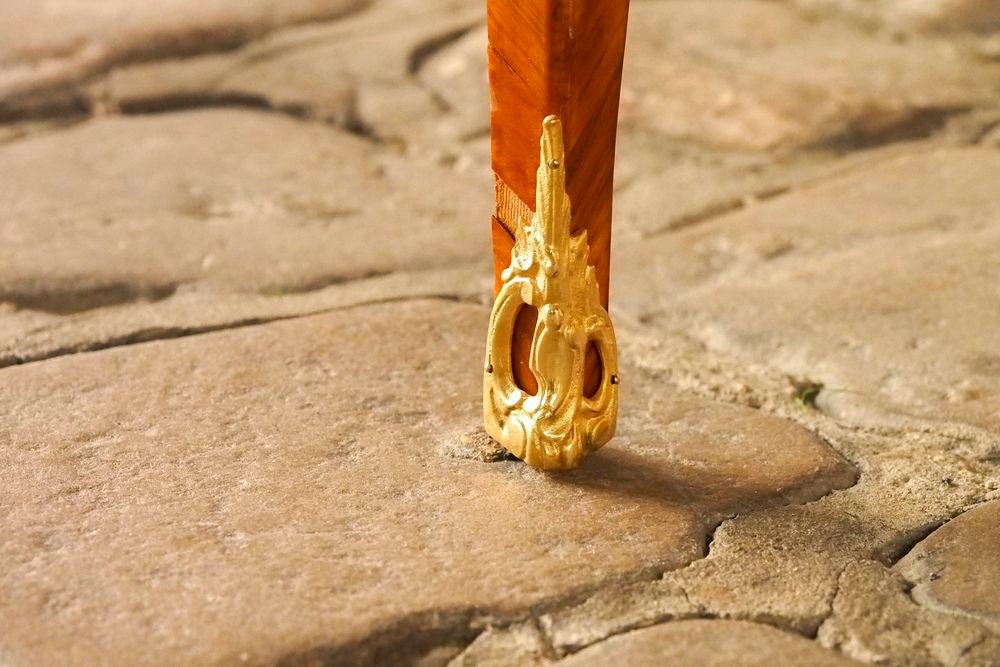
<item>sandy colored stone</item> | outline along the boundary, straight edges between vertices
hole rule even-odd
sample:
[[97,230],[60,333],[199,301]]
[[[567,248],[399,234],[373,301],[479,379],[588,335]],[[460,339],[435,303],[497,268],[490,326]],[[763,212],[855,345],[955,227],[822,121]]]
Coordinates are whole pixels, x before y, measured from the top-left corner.
[[833,604],[831,617],[820,629],[818,639],[824,645],[841,651],[864,662],[914,667],[929,665],[953,665],[957,667],[994,667],[1000,654],[1000,626],[992,626],[967,616],[930,610],[919,606],[906,594],[902,578],[875,561],[850,564],[841,577],[837,596]]
[[901,43],[883,35],[862,32],[853,26],[833,21],[816,21],[786,5],[760,0],[729,0],[707,3],[694,0],[637,4],[632,8],[623,87],[621,121],[646,126],[664,134],[732,148],[765,149],[823,145],[863,145],[927,133],[951,111],[995,99],[995,78],[981,62],[974,68],[951,44],[916,39]]
[[469,31],[458,39],[438,50],[422,64],[416,75],[447,107],[448,111],[459,118],[460,134],[467,137],[488,134],[490,126],[489,87],[487,64],[487,35],[485,26]]
[[894,568],[915,585],[910,594],[920,602],[991,618],[1000,623],[1000,550],[1000,501],[993,501],[974,508],[948,522],[914,547]]
[[946,31],[968,30],[974,32],[987,32],[1000,28],[1000,6],[990,0],[890,0],[885,10],[889,22],[894,25],[921,30]]
[[[783,191],[791,185],[826,173],[838,167],[841,156],[814,151],[777,156],[767,153],[710,148],[665,135],[634,123],[620,127],[617,150],[614,228],[616,242],[690,224],[700,218],[741,207],[745,201]],[[487,82],[486,31],[484,26],[443,47],[427,60],[416,75],[447,107],[446,117],[451,117],[466,137],[489,136],[489,102]],[[629,35],[627,58],[655,56],[634,53],[646,48],[635,35]],[[489,164],[488,147],[477,163]]]
[[365,7],[366,0],[208,0],[171,0],[153,3],[137,3],[121,0],[36,2],[32,0],[10,0],[4,6],[4,20],[0,27],[0,108],[17,103],[19,99],[51,91],[58,99],[60,87],[69,94],[64,98],[72,103],[72,85],[117,63],[161,57],[165,54],[181,55],[231,48],[282,26],[311,20],[336,18]]
[[225,292],[269,294],[308,291],[346,280],[392,272],[454,266],[485,256],[491,195],[488,173],[475,178],[428,167],[419,169],[364,140],[320,125],[299,122],[279,115],[233,110],[204,111],[97,120],[57,133],[33,137],[0,147],[0,197],[6,204],[0,228],[0,297],[23,308],[66,313],[133,300],[162,299],[193,283]]
[[[629,242],[696,225],[724,214],[743,209],[849,171],[913,150],[915,143],[903,142],[845,153],[823,150],[802,150],[782,154],[714,148],[664,136],[647,128],[634,126],[620,131],[617,152],[614,232],[616,243]],[[940,135],[933,140],[942,144],[965,143]]]
[[[930,135],[944,142],[970,143],[978,139],[983,129],[973,122],[967,133],[950,132],[951,125],[974,115],[954,113],[933,103],[899,101],[879,90],[900,76],[932,79],[948,68],[954,81],[947,89],[961,96],[960,89],[993,102],[992,81],[980,64],[955,52],[927,67],[920,61],[936,50],[953,49],[951,44],[886,45],[885,39],[835,21],[821,29],[835,48],[805,43],[818,28],[807,19],[771,3],[742,3],[732,12],[744,23],[736,25],[717,20],[718,5],[670,2],[635,5],[627,46],[623,117],[619,134],[616,170],[615,234],[618,242],[692,224],[886,156],[902,148],[901,144]],[[416,76],[441,100],[441,124],[453,123],[459,136],[477,136],[488,131],[485,27],[444,45],[423,63]],[[805,151],[758,151],[768,134],[751,128],[761,114],[735,104],[723,114],[707,114],[703,95],[671,94],[666,112],[652,108],[648,119],[631,113],[659,94],[660,87],[680,85],[681,79],[665,76],[664,69],[690,67],[708,68],[708,74],[693,76],[692,86],[725,85],[737,92],[752,79],[754,88],[745,95],[764,105],[779,105],[806,132],[834,133],[830,137],[807,141]],[[795,35],[752,38],[742,25],[777,21],[775,28]],[[835,68],[837,85],[814,86],[818,73]],[[485,165],[489,155],[479,156],[463,145],[454,149],[461,160],[472,158]],[[916,81],[902,93],[910,100],[929,93]],[[796,50],[778,64],[768,61],[774,49]],[[837,114],[843,115],[844,134],[832,127]],[[734,142],[719,137],[724,125],[732,130]],[[844,153],[843,146],[854,143],[868,148]],[[809,95],[825,96],[816,103],[801,90],[811,86]],[[887,72],[872,72],[872,60]],[[789,129],[783,125],[775,128],[776,137]],[[830,118],[816,112],[830,106]],[[884,56],[865,56],[885,48]],[[757,95],[769,87],[778,92]],[[870,108],[859,112],[859,105],[870,103]]]
[[458,655],[448,663],[448,667],[505,667],[509,665],[518,665],[524,667],[541,667],[550,663],[543,633],[533,618],[502,628],[488,628],[478,636]]
[[838,508],[830,508],[830,502],[845,495],[840,493],[804,507],[791,507],[741,516],[724,523],[714,532],[711,554],[687,567],[666,573],[658,580],[598,591],[579,603],[548,612],[539,618],[550,646],[560,655],[576,652],[611,636],[639,628],[687,619],[711,617],[759,622],[806,635],[814,634],[827,617],[836,592],[839,573],[848,562],[872,553],[880,532],[887,532],[873,516],[873,528],[867,528]]
[[0,367],[36,361],[66,354],[97,350],[152,340],[173,338],[339,309],[423,297],[482,303],[490,303],[493,283],[489,261],[449,269],[409,272],[404,271],[367,279],[362,279],[297,294],[235,294],[203,289],[193,286],[156,301],[139,300],[63,314],[27,309],[19,310],[10,305],[0,311]]
[[[716,617],[754,621],[812,636],[828,617],[845,567],[860,561],[894,562],[939,523],[997,494],[1000,487],[996,437],[984,431],[920,425],[912,429],[858,428],[786,396],[787,378],[752,361],[709,349],[688,335],[683,319],[651,331],[647,326],[627,325],[627,317],[618,318],[623,355],[640,360],[666,382],[690,391],[783,414],[821,433],[842,455],[859,464],[863,471],[857,484],[813,503],[741,515],[722,523],[714,533],[709,555],[682,569],[668,572],[659,580],[599,591],[584,601],[542,614],[538,620],[547,633],[544,644],[558,652],[573,652],[628,630],[685,618]],[[905,655],[912,645],[904,631],[885,643],[897,655]]]
[[[983,65],[953,43],[915,37],[906,42],[833,20],[819,20],[789,6],[762,0],[727,0],[711,3],[683,0],[674,2],[638,3],[631,7],[622,94],[622,138],[635,131],[652,130],[667,137],[723,148],[745,150],[828,146],[838,148],[881,144],[933,133],[953,114],[978,103],[991,104],[995,99],[996,65]],[[486,89],[481,78],[486,69],[485,30],[477,30],[446,46],[420,69],[419,78],[432,88],[469,131],[486,128]],[[661,163],[676,157],[661,155]],[[722,175],[713,179],[726,186]]]
[[569,667],[599,667],[612,664],[620,664],[638,667],[659,667],[666,665],[677,667],[769,667],[775,665],[808,665],[812,667],[845,667],[862,664],[826,649],[805,638],[767,626],[739,621],[709,620],[692,620],[674,622],[613,637],[557,663]]
[[1000,28],[1000,6],[991,0],[795,0],[795,4],[807,10],[828,13],[839,13],[860,20],[869,25],[880,25],[899,30],[914,30],[936,32],[954,32],[958,31],[987,32]]
[[853,481],[853,472],[815,436],[785,421],[752,411],[681,396],[636,372],[624,370],[622,434],[574,474],[550,477],[516,462],[484,463],[454,456],[451,443],[480,421],[480,356],[487,311],[480,307],[418,300],[50,360],[1,370],[0,492],[6,512],[0,601],[1,651],[13,663],[195,664],[268,663],[285,656],[383,664],[399,651],[410,656],[451,641],[469,641],[480,616],[502,619],[576,592],[677,567],[703,554],[707,529],[722,516],[770,505],[807,501]]
[[[257,108],[102,120],[57,133],[45,128],[71,116],[0,127],[0,365],[32,362],[0,371],[0,663],[21,664],[445,664],[468,667],[544,664],[561,656],[607,664],[673,649],[670,662],[796,664],[849,664],[995,666],[1000,649],[991,570],[976,554],[993,549],[989,500],[1000,490],[996,377],[997,196],[996,51],[985,37],[970,59],[972,36],[933,38],[903,31],[979,30],[991,6],[956,0],[863,1],[871,16],[795,3],[745,1],[633,3],[618,165],[613,301],[623,358],[623,413],[619,438],[576,474],[555,479],[525,469],[476,433],[485,308],[468,305],[489,293],[485,225],[490,206],[481,20],[484,5],[447,0],[379,0],[333,21],[259,16],[257,2],[232,9],[252,18],[196,38],[170,27],[173,45],[148,40],[150,62],[135,51],[65,52],[16,82],[0,63],[0,87],[27,81],[39,97],[0,95],[0,108],[135,114],[206,104]],[[887,12],[904,6],[947,10],[923,24]],[[60,22],[83,10],[84,3],[46,4]],[[983,148],[938,150],[947,140]],[[695,394],[756,408],[726,407]],[[225,2],[191,12],[194,21]],[[863,471],[857,475],[824,441]]]
[[[711,617],[751,621],[813,637],[830,617],[835,600],[844,588],[844,571],[857,563],[894,562],[937,523],[1000,490],[1000,476],[995,468],[974,464],[976,454],[990,450],[991,440],[959,446],[949,437],[932,433],[909,433],[905,438],[881,436],[838,427],[827,415],[803,409],[802,416],[815,415],[808,423],[830,437],[834,446],[864,466],[864,473],[855,485],[811,503],[743,514],[722,523],[714,533],[708,556],[653,580],[602,589],[580,601],[538,615],[537,625],[545,634],[534,646],[534,656],[571,654],[630,630],[681,620]],[[489,667],[503,664],[492,657],[509,648],[531,656],[531,634],[514,629],[484,633],[462,654],[460,665]],[[879,654],[895,659],[909,654],[924,636],[894,629],[898,616],[890,614],[880,621],[890,630]],[[934,619],[943,613],[911,605],[901,608],[916,618],[914,622],[946,634],[937,641],[950,646],[964,646],[965,630],[950,636],[952,626]],[[886,604],[883,598],[852,586],[867,606],[877,610]],[[702,366],[714,363],[710,357],[702,359]],[[898,587],[893,595],[906,596]]]
[[[877,282],[862,260],[822,263],[824,255],[872,247],[871,265],[884,270],[909,248],[951,248],[949,240],[993,229],[997,202],[986,177],[998,169],[994,151],[969,149],[919,153],[878,162],[725,216],[635,244],[618,244],[613,302],[618,311],[623,350],[672,384],[789,416],[823,434],[841,452],[864,469],[858,484],[814,503],[740,516],[725,522],[715,531],[709,556],[657,580],[599,592],[580,603],[546,613],[539,620],[546,633],[544,644],[559,652],[576,652],[612,635],[663,622],[707,616],[750,620],[813,635],[830,615],[846,567],[869,562],[894,562],[939,523],[995,495],[1000,486],[995,434],[960,424],[905,421],[890,416],[868,395],[857,396],[851,410],[833,409],[830,378],[817,397],[818,410],[793,398],[788,374],[809,379],[816,364],[796,366],[776,363],[767,341],[780,339],[784,356],[803,346],[811,319],[784,311],[792,303],[804,314],[826,313],[823,326],[837,332],[845,328],[848,298],[864,305]],[[892,589],[908,603],[864,632],[878,650],[851,654],[866,661],[906,664],[906,655],[925,656],[923,645],[934,634],[944,656],[962,656],[965,665],[989,665],[991,643],[978,624],[971,635],[933,609],[915,607],[901,589]],[[899,311],[939,308],[944,303],[923,287],[956,265],[936,259],[907,267],[917,286]],[[815,339],[806,338],[816,360],[843,363],[838,339],[816,326]],[[982,253],[964,255],[967,266],[957,276],[991,273],[994,243],[981,242]],[[957,303],[981,290],[983,311],[971,316],[988,318],[996,299],[983,282],[973,282]],[[730,316],[753,311],[738,326],[751,332],[733,342],[708,333],[736,326]],[[760,280],[769,291],[746,291],[716,307],[712,299],[716,291],[739,290]],[[868,593],[858,589],[857,609],[880,609],[886,602]],[[873,313],[852,325],[858,333],[885,331]],[[859,361],[854,372],[875,373],[892,358],[873,356],[867,371]],[[908,381],[936,383],[923,367],[915,367]],[[820,263],[812,283],[788,279]],[[852,270],[870,278],[863,287],[844,279]],[[958,335],[990,336],[974,324]],[[868,628],[874,621],[862,616],[858,627]],[[970,347],[954,338],[956,351]],[[906,332],[905,321],[894,332]]]
[[618,244],[617,277],[612,301],[644,322],[683,327],[711,349],[767,365],[796,379],[823,385],[814,399],[819,408],[852,422],[912,417],[998,429],[1000,395],[993,361],[1000,346],[996,318],[1000,206],[991,177],[1000,170],[1000,153],[973,148],[914,153],[875,164],[727,216],[638,245]]
[[[426,86],[419,74],[425,60],[484,18],[485,6],[458,0],[381,0],[365,11],[340,21],[294,28],[275,33],[233,52],[208,54],[197,58],[171,58],[117,69],[91,87],[90,95],[110,108],[130,112],[149,109],[181,107],[191,103],[233,103],[270,108],[331,123],[391,141],[423,142],[426,151],[438,142],[440,151],[450,149],[449,143],[470,130],[454,124],[442,103],[445,97]],[[484,103],[488,98],[485,87],[477,93]]]

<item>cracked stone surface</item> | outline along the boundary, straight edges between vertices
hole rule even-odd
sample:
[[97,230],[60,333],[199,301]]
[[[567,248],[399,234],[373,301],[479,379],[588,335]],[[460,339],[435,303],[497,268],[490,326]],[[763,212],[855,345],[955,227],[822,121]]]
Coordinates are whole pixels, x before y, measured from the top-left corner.
[[[968,424],[998,432],[1000,408],[1000,375],[995,368],[1000,341],[996,322],[1000,271],[1000,200],[988,175],[1000,171],[1000,155],[994,149],[967,148],[918,152],[882,161],[785,196],[637,246],[619,246],[619,255],[631,258],[619,262],[618,303],[639,318],[667,323],[681,319],[705,346],[767,365],[792,376],[806,377],[823,385],[816,402],[820,409],[857,423],[915,418]],[[638,285],[648,283],[651,273],[662,287],[657,296],[644,299]]]
[[[946,42],[920,41],[901,43],[890,36],[865,34],[835,23],[821,24],[771,2],[728,2],[637,3],[632,9],[623,86],[619,154],[630,156],[617,165],[616,225],[619,235],[628,238],[685,226],[884,155],[877,146],[933,134],[981,98],[991,100],[1000,71],[969,67],[969,55]],[[469,137],[487,131],[485,29],[471,31],[435,53],[419,71],[418,77],[446,104],[448,122]],[[473,146],[463,145],[458,160],[474,160],[480,155]],[[844,145],[871,148],[844,154]],[[755,149],[793,147],[805,150],[760,151]],[[909,76],[921,78],[920,87],[908,84]],[[816,71],[829,79],[818,85]],[[795,67],[774,67],[777,60]],[[755,30],[765,24],[770,31]]]
[[[868,663],[887,663],[906,665],[948,664],[962,667],[974,665],[994,665],[1000,653],[1000,625],[964,616],[924,609],[908,597],[902,578],[876,563],[858,563],[849,565],[843,576],[840,589],[833,605],[832,617],[819,629],[819,640],[825,645],[835,647]],[[899,652],[899,646],[907,646],[906,653]]]
[[868,26],[883,26],[899,30],[911,30],[933,32],[989,32],[1000,28],[1000,6],[988,0],[795,0],[795,4],[813,12],[838,13],[859,21]]
[[[667,137],[738,150],[875,144],[926,134],[953,113],[993,98],[999,69],[967,67],[967,56],[951,43],[915,37],[905,42],[876,34],[861,35],[856,29],[833,22],[819,22],[778,3],[761,0],[724,0],[708,3],[691,0],[637,3],[631,9],[621,112],[624,133],[644,128]],[[486,93],[479,76],[485,69],[485,31],[475,31],[452,45],[421,74],[464,119],[469,128],[485,127],[482,109]]]
[[817,22],[777,2],[734,0],[708,3],[692,0],[665,3],[637,3],[632,12],[629,30],[633,45],[624,78],[621,119],[627,124],[643,124],[664,134],[734,148],[759,149],[843,143],[862,144],[917,132],[944,114],[994,97],[996,76],[985,68],[966,68],[951,44],[913,39],[903,44],[879,35],[861,36],[856,29],[833,22]]
[[[463,0],[382,0],[367,10],[340,22],[288,29],[252,43],[237,51],[133,65],[116,69],[91,86],[91,95],[101,104],[127,111],[184,106],[190,99],[260,105],[298,115],[322,120],[354,131],[371,133],[384,140],[422,142],[428,151],[438,145],[441,152],[470,129],[449,121],[447,96],[425,85],[422,76],[415,76],[438,47],[484,20],[484,5]],[[474,94],[481,108],[488,96],[485,82]]]
[[11,0],[0,28],[0,560],[0,664],[547,666],[557,664],[867,664],[892,667],[999,667],[1000,583],[996,557],[1000,471],[999,321],[1000,23],[991,0],[633,0],[618,147],[612,298],[624,377],[620,434],[582,469],[568,476],[538,475],[512,459],[481,431],[479,370],[492,280],[486,248],[491,196],[483,3],[463,0],[167,1],[134,7],[120,0]]
[[102,349],[152,340],[178,337],[367,304],[399,301],[422,297],[486,303],[492,286],[486,262],[463,267],[422,271],[397,271],[384,276],[352,281],[298,294],[235,294],[189,287],[157,301],[134,300],[124,304],[92,308],[78,313],[61,314],[28,309],[9,308],[0,314],[5,334],[0,343],[0,367],[40,360],[65,354]]
[[1000,624],[1000,598],[996,595],[1000,587],[1000,560],[995,555],[1000,552],[1000,502],[994,501],[970,510],[944,525],[919,544],[896,565],[896,569],[912,583],[911,595],[923,604],[934,605],[992,619]]
[[24,102],[21,98],[47,94],[56,99],[73,99],[73,85],[102,70],[122,62],[228,48],[285,25],[341,16],[364,7],[367,0],[249,0],[168,0],[164,2],[138,4],[124,0],[103,0],[96,2],[10,0],[5,7],[5,19],[0,28],[0,98],[9,103]]
[[769,667],[779,664],[808,665],[818,667],[856,667],[862,664],[820,647],[804,638],[766,626],[738,621],[720,621],[690,620],[662,625],[617,636],[557,663],[569,667],[596,667],[616,663],[639,667],[655,667],[666,665],[681,667]]
[[490,204],[489,180],[425,168],[415,172],[391,153],[383,152],[357,137],[279,116],[235,110],[207,110],[182,113],[98,120],[60,133],[29,138],[0,148],[1,197],[8,205],[1,226],[4,242],[0,258],[0,298],[43,310],[73,310],[80,306],[60,303],[62,293],[87,291],[112,303],[121,291],[153,296],[169,293],[177,285],[199,281],[242,292],[296,292],[357,277],[446,265],[479,257],[488,243],[486,232],[469,221],[487,218]]
[[[438,438],[455,439],[478,419],[479,351],[488,311],[479,306],[413,301],[117,349],[4,370],[2,495],[8,536],[3,545],[3,652],[15,663],[143,664],[143,654],[163,663],[272,662],[281,657],[384,662],[395,651],[408,658],[435,639],[461,640],[474,632],[474,617],[509,617],[584,589],[673,569],[702,555],[708,530],[724,516],[758,507],[810,500],[854,481],[853,470],[807,430],[755,411],[684,397],[637,372],[627,374],[630,400],[647,407],[628,413],[619,438],[574,475],[548,476],[514,462],[484,463],[453,456]],[[399,630],[379,640],[379,630],[395,623]]]

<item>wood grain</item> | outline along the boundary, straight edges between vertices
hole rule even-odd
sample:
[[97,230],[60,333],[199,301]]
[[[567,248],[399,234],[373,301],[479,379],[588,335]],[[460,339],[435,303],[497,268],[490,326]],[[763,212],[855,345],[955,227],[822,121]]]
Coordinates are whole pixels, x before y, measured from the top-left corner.
[[[572,232],[587,230],[591,264],[595,266],[602,304],[608,308],[614,156],[621,78],[629,0],[488,0],[489,66],[491,96],[492,162],[496,180],[497,206],[491,222],[497,286],[500,273],[509,264],[514,229],[525,212],[535,210],[535,175],[539,160],[539,142],[543,117],[554,113],[562,119],[566,148],[567,190],[572,201]],[[534,394],[538,386],[527,365],[533,331],[525,325],[515,328],[515,379],[522,388]],[[585,392],[596,391],[601,372],[599,356],[589,351]]]

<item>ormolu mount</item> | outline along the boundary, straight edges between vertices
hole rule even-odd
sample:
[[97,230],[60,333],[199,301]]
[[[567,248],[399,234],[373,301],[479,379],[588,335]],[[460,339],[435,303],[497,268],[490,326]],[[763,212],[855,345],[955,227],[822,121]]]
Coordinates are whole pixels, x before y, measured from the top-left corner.
[[[540,164],[536,176],[536,211],[529,224],[522,220],[516,226],[510,266],[501,274],[503,284],[495,301],[489,328],[484,379],[484,412],[487,432],[516,456],[533,466],[550,470],[576,467],[586,454],[606,443],[615,433],[618,404],[618,374],[616,341],[610,317],[600,302],[595,270],[588,262],[587,231],[570,234],[571,205],[565,189],[566,167],[561,122],[551,115],[543,121]],[[530,351],[529,367],[537,382],[537,393],[531,394],[517,384],[512,363],[512,344],[517,316],[525,305],[538,309]],[[599,385],[591,395],[586,392],[584,379],[586,355],[590,345],[595,346],[603,368]]]
[[549,469],[571,468],[613,436],[618,418],[618,371],[614,336],[608,316],[614,163],[620,91],[629,0],[487,0],[488,61],[490,85],[492,161],[497,203],[491,221],[496,301],[490,326],[484,376],[484,406],[487,431],[507,449],[533,466]]

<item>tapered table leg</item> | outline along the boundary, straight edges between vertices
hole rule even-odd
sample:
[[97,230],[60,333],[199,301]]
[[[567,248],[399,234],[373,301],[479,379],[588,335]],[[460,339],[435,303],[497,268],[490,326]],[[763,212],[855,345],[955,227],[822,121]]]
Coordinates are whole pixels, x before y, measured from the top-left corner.
[[[628,8],[628,0],[488,0],[489,66],[492,109],[492,153],[497,205],[491,222],[497,299],[491,325],[484,380],[484,402],[487,430],[516,455],[541,468],[575,467],[586,453],[610,439],[616,422],[618,373],[613,331],[607,318],[615,137]],[[574,261],[573,252],[583,252],[583,262]]]

